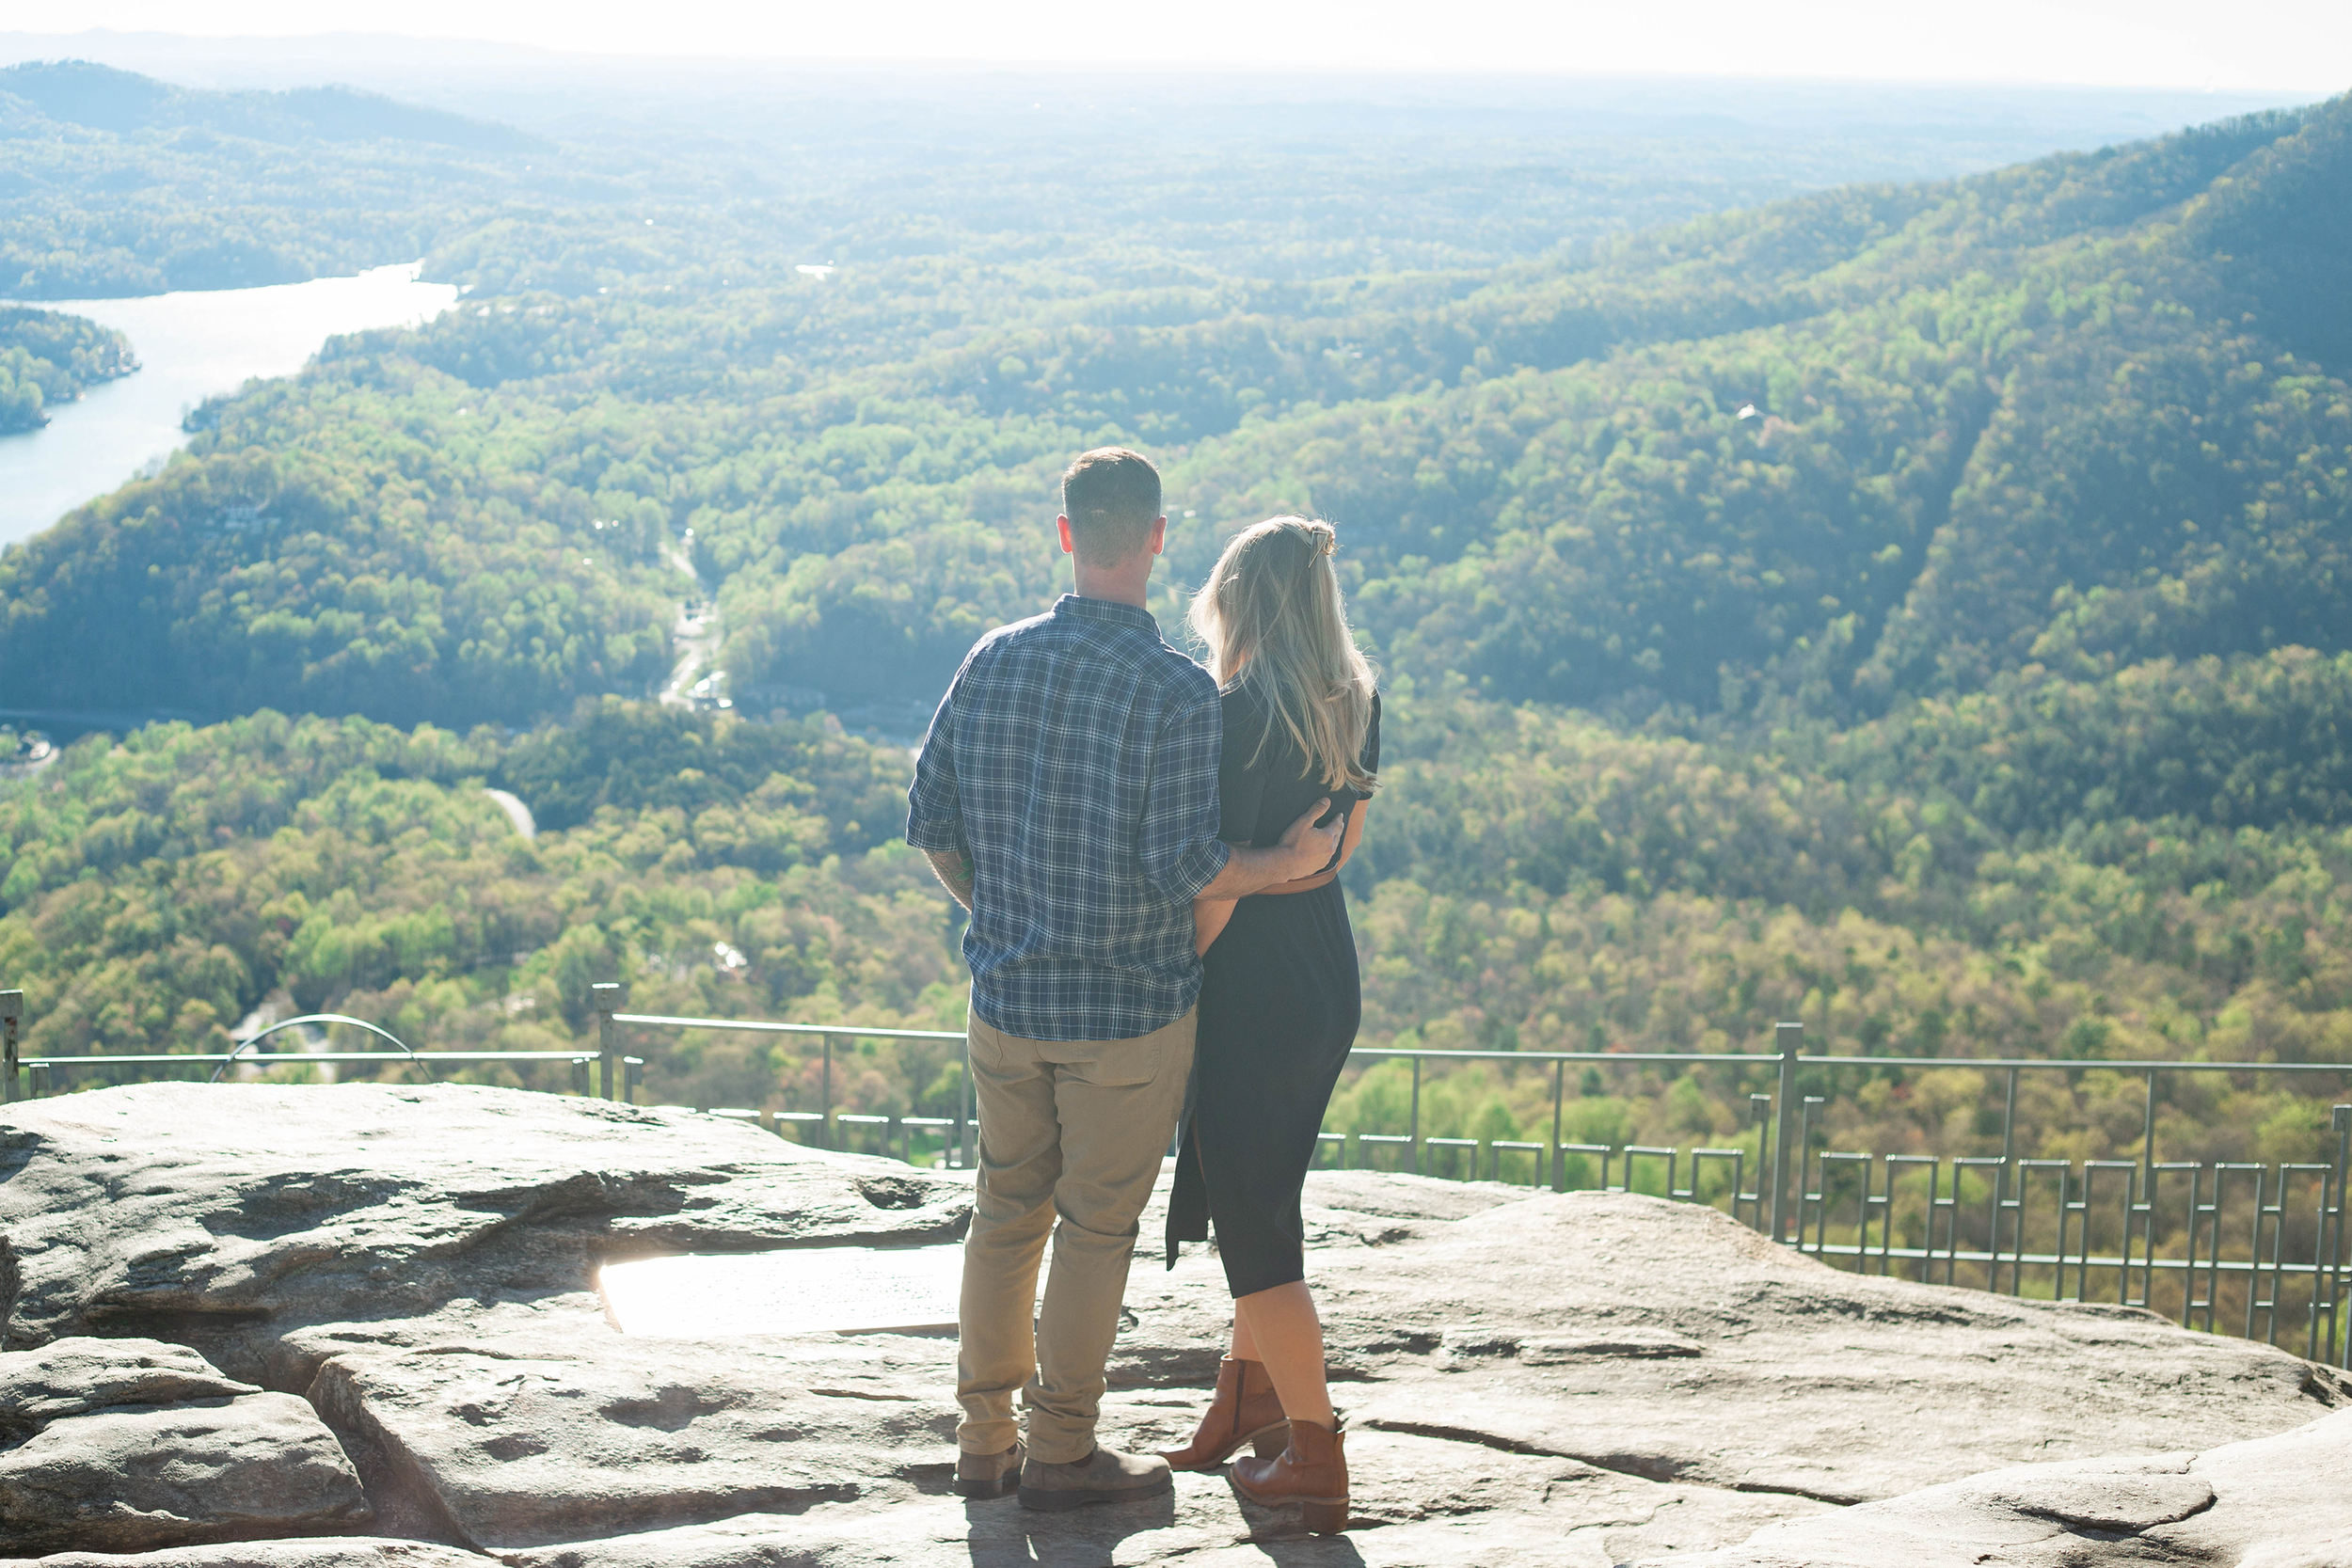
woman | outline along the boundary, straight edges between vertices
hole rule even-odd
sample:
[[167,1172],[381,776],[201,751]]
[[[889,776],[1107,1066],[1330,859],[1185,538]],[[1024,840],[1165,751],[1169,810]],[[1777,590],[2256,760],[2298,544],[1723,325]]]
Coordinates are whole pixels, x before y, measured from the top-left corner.
[[1317,875],[1237,901],[1195,906],[1206,977],[1200,999],[1193,1107],[1186,1120],[1168,1228],[1169,1267],[1183,1240],[1206,1240],[1211,1218],[1235,1307],[1231,1353],[1221,1365],[1215,1400],[1188,1447],[1165,1455],[1175,1469],[1211,1470],[1247,1444],[1258,1454],[1233,1465],[1234,1485],[1253,1501],[1304,1504],[1306,1527],[1320,1534],[1345,1528],[1348,1483],[1338,1420],[1327,1394],[1322,1330],[1304,1277],[1300,1194],[1329,1098],[1356,1037],[1361,1002],[1356,950],[1337,874],[1359,844],[1378,762],[1379,703],[1370,665],[1355,646],[1344,616],[1330,525],[1280,516],[1242,531],[1227,546],[1189,612],[1224,694],[1220,836],[1234,844],[1269,845],[1320,798],[1349,821],[1332,863]]

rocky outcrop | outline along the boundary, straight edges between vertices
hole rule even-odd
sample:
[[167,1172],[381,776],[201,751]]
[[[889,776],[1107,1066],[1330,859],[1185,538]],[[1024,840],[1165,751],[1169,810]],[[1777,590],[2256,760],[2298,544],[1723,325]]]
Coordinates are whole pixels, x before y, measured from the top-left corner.
[[[1319,1243],[1310,1271],[1357,1424],[1565,1457],[1640,1476],[1858,1503],[2026,1461],[2180,1451],[2276,1432],[2352,1400],[2341,1377],[2259,1343],[2184,1332],[2137,1308],[2045,1304],[1846,1273],[1789,1253],[1712,1210],[1624,1195],[1528,1196],[1404,1178],[1333,1173],[1310,1180]],[[1171,1276],[1136,1275],[1128,1300],[1138,1323],[1120,1339],[1125,1380],[1207,1379],[1229,1305],[1206,1259]],[[1410,1213],[1424,1194],[1456,1217],[1435,1221]]]
[[331,1537],[185,1547],[142,1554],[134,1559],[80,1551],[57,1554],[39,1560],[42,1568],[489,1568],[481,1555],[427,1542],[369,1537]]
[[455,1537],[489,1550],[574,1541],[757,1513],[800,1513],[820,1504],[901,1498],[946,1483],[953,1464],[953,1413],[929,1374],[899,1380],[811,1377],[812,1362],[778,1349],[607,1338],[569,1349],[548,1344],[532,1355],[510,1340],[491,1354],[448,1347],[425,1354],[337,1355],[323,1368],[310,1396],[330,1420],[384,1457],[387,1481],[407,1506],[429,1512]]
[[1509,1454],[1439,1439],[1365,1431],[1349,1438],[1349,1457],[1360,1500],[1351,1534],[1327,1540],[1304,1538],[1294,1516],[1242,1502],[1220,1475],[1178,1475],[1173,1497],[1143,1504],[1052,1516],[1026,1513],[1009,1500],[975,1504],[938,1495],[909,1497],[884,1510],[822,1507],[798,1516],[759,1515],[499,1555],[514,1568],[879,1568],[885,1564],[946,1568],[1024,1563],[1207,1563],[1218,1568],[1604,1568],[1746,1535],[1766,1522],[1825,1512],[1825,1504],[1714,1488],[1656,1483],[1548,1456]]
[[17,1104],[0,1125],[0,1227],[14,1253],[6,1349],[21,1349],[73,1334],[141,1335],[195,1346],[229,1373],[287,1392],[302,1393],[326,1354],[349,1344],[402,1344],[596,1313],[592,1272],[603,1260],[660,1253],[748,1250],[803,1243],[946,1240],[961,1234],[967,1190],[900,1165],[814,1151],[720,1118],[532,1093],[450,1085],[303,1087],[155,1084]]
[[[2233,1450],[2291,1440],[2352,1454],[2352,1433],[2327,1414],[2351,1402],[2338,1375],[2263,1345],[2181,1331],[2134,1308],[2042,1304],[1843,1273],[1779,1249],[1712,1211],[1623,1195],[1553,1194],[1362,1173],[1319,1173],[1309,1185],[1310,1254],[1358,1476],[1355,1532],[1309,1542],[1294,1518],[1241,1504],[1220,1476],[1184,1477],[1162,1502],[1049,1517],[951,1496],[953,1338],[924,1332],[653,1338],[618,1333],[593,1290],[598,1263],[646,1256],[836,1244],[952,1245],[969,1204],[957,1177],[797,1148],[717,1118],[496,1090],[153,1086],[12,1107],[1,1128],[0,1214],[18,1278],[9,1340],[51,1360],[20,1398],[24,1448],[54,1427],[128,1407],[211,1411],[304,1395],[357,1468],[379,1533],[424,1543],[404,1558],[355,1539],[257,1544],[246,1558],[155,1557],[152,1568],[443,1567],[438,1553],[492,1555],[518,1568],[1073,1561],[1438,1565],[1905,1562],[1901,1531],[1986,1531],[1984,1552],[2071,1540],[2069,1562],[2235,1560],[2147,1557],[2156,1541],[2188,1551],[2255,1496]],[[1104,1416],[1106,1442],[1156,1448],[1186,1433],[1222,1347],[1232,1307],[1215,1260],[1196,1250],[1171,1275],[1138,1259]],[[134,1330],[217,1353],[216,1361],[151,1342],[135,1368],[61,1336]],[[2328,1529],[2305,1520],[2276,1539],[2318,1547]]]
[[2281,1434],[2226,1446],[2205,1453],[2023,1466],[1992,1472],[1889,1500],[1767,1528],[1736,1548],[1670,1559],[1677,1568],[1974,1568],[1991,1560],[2018,1568],[2072,1568],[2085,1563],[2231,1564],[2240,1568],[2345,1568],[2352,1556],[2352,1409]]
[[0,1354],[0,1430],[14,1441],[0,1455],[0,1544],[20,1553],[71,1547],[119,1553],[204,1543],[350,1530],[371,1518],[358,1480],[337,1441],[307,1402],[234,1383],[184,1349],[149,1341],[69,1338],[38,1352]]

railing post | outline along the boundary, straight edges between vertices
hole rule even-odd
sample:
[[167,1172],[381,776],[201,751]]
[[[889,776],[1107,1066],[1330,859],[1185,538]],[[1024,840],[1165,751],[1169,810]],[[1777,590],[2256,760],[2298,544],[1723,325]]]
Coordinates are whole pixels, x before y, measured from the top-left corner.
[[[2007,1072],[2005,1107],[2002,1127],[2002,1162],[1995,1174],[1995,1189],[1991,1244],[1992,1260],[1989,1265],[1988,1290],[1997,1294],[2002,1218],[2009,1212],[2008,1189],[2011,1182],[2014,1155],[2014,1127],[2019,1069],[2010,1068]],[[2012,1295],[2022,1292],[2022,1232],[2024,1218],[2021,1199],[2012,1228]]]
[[[2332,1130],[2336,1136],[2332,1180],[2334,1201],[2331,1227],[2328,1214],[2323,1213],[2321,1230],[2326,1250],[2324,1262],[2330,1279],[2328,1293],[2328,1334],[2335,1343],[2337,1366],[2352,1370],[2352,1325],[2347,1325],[2344,1288],[2344,1247],[2347,1209],[2346,1180],[2352,1173],[2352,1104],[2336,1104],[2331,1113]],[[2325,1365],[2329,1350],[2324,1346],[2319,1360]]]
[[20,1098],[19,1069],[20,1036],[23,1011],[23,993],[21,990],[0,990],[0,1102],[14,1102]]
[[1409,1170],[1416,1175],[1421,1172],[1421,1145],[1419,1117],[1422,1059],[1418,1053],[1412,1057],[1413,1064],[1408,1150],[1409,1154]]
[[828,1149],[834,1148],[832,1103],[833,1058],[833,1037],[829,1035],[823,1037],[823,1059],[820,1090],[820,1136],[822,1147]]
[[973,1079],[969,1027],[967,1023],[964,1056],[964,1068],[957,1139],[961,1169],[968,1170],[974,1169],[973,1132],[976,1105],[976,1087]]
[[1774,1144],[1772,1164],[1772,1191],[1771,1199],[1772,1239],[1777,1243],[1786,1241],[1785,1206],[1788,1178],[1788,1151],[1792,1120],[1795,1114],[1795,1090],[1797,1061],[1802,1043],[1804,1026],[1801,1022],[1780,1022],[1775,1025],[1775,1038],[1779,1051],[1778,1084],[1775,1104]]
[[1565,1058],[1555,1062],[1555,1077],[1549,1187],[1555,1192],[1563,1189],[1565,1179],[1565,1157],[1560,1148],[1563,1120]]
[[622,1006],[619,983],[592,983],[591,996],[597,1022],[599,1062],[598,1096],[607,1101],[619,1100],[623,1095],[622,1069],[619,1058],[617,1028],[612,1016]]

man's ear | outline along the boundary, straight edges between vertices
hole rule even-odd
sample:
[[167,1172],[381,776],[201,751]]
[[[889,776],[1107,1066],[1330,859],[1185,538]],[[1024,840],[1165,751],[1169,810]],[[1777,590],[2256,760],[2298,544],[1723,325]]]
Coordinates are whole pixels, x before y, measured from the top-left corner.
[[1057,517],[1060,550],[1065,554],[1075,555],[1075,550],[1070,519],[1065,514]]
[[1163,515],[1153,522],[1149,538],[1150,554],[1156,556],[1162,554],[1164,549],[1165,535],[1168,520],[1167,515]]

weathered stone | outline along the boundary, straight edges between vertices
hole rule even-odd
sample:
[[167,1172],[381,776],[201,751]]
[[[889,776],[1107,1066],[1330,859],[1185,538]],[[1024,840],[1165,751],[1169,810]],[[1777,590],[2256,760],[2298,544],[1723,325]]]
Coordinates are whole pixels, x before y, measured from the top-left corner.
[[344,1355],[326,1363],[310,1393],[319,1409],[388,1465],[380,1489],[437,1503],[449,1530],[484,1549],[534,1545],[761,1512],[799,1512],[819,1503],[911,1497],[920,1483],[945,1484],[953,1463],[953,1409],[924,1378],[898,1390],[852,1373],[842,1386],[809,1385],[806,1363],[743,1345],[608,1339],[573,1354],[551,1349],[525,1358],[511,1347],[495,1355],[452,1350],[400,1355]]
[[73,1549],[127,1552],[191,1543],[345,1530],[371,1516],[359,1482],[337,1442],[306,1402],[287,1394],[257,1393],[189,1405],[113,1407],[53,1421],[35,1436],[0,1455],[0,1539],[19,1551]]
[[5,1345],[19,1349],[78,1334],[144,1335],[192,1344],[230,1373],[290,1393],[306,1387],[323,1354],[350,1343],[400,1344],[596,1314],[592,1269],[606,1259],[831,1243],[953,1239],[968,1215],[968,1187],[882,1161],[809,1150],[722,1118],[487,1087],[153,1084],[14,1104],[0,1121],[0,1229],[11,1240],[16,1278]]
[[[1621,1195],[1557,1195],[1364,1173],[1318,1173],[1308,1186],[1309,1266],[1330,1338],[1337,1398],[1353,1412],[1358,1527],[1343,1542],[1299,1537],[1295,1519],[1240,1503],[1218,1477],[1184,1477],[1168,1501],[1047,1519],[950,1497],[953,1338],[938,1334],[799,1334],[699,1340],[618,1334],[591,1289],[598,1263],[670,1253],[953,1238],[969,1206],[964,1183],[873,1160],[809,1152],[715,1118],[490,1090],[156,1086],[10,1108],[1,1136],[0,1215],[18,1275],[12,1342],[141,1328],[232,1356],[227,1370],[314,1399],[359,1468],[384,1530],[498,1550],[525,1568],[971,1562],[975,1557],[1064,1562],[1604,1564],[1779,1546],[1836,1551],[1839,1525],[1873,1531],[1864,1560],[1932,1568],[1929,1547],[1886,1549],[1886,1525],[1947,1514],[2031,1553],[2128,1541],[2141,1560],[2326,1562],[2342,1521],[2294,1519],[2284,1534],[2214,1537],[2259,1488],[2228,1465],[2283,1468],[2285,1456],[2230,1459],[2347,1401],[2342,1378],[2267,1347],[2182,1331],[2133,1309],[2044,1304],[1850,1275],[1779,1249],[1711,1211]],[[1138,1259],[1104,1414],[1106,1442],[1156,1448],[1188,1433],[1223,1347],[1232,1307],[1216,1260],[1197,1248],[1172,1275]],[[75,1408],[63,1343],[56,1375],[17,1404]],[[112,1418],[97,1372],[75,1423]],[[223,1410],[261,1398],[228,1385]]]
[[[1338,1396],[1362,1426],[1476,1440],[1653,1477],[1859,1502],[2031,1460],[2164,1453],[2274,1433],[2348,1401],[2341,1376],[2259,1343],[2185,1332],[2137,1309],[2039,1303],[1847,1273],[1789,1253],[1712,1210],[1625,1195],[1534,1196],[1485,1188],[1486,1205],[1438,1223],[1402,1214],[1422,1192],[1449,1183],[1355,1175],[1310,1178],[1310,1227],[1322,1237],[1309,1267],[1342,1383]],[[1171,1275],[1138,1268],[1128,1296],[1136,1323],[1121,1338],[1116,1372],[1127,1384],[1207,1383],[1230,1307],[1213,1263],[1190,1259]]]
[[59,1339],[38,1351],[0,1355],[0,1439],[22,1439],[53,1422],[109,1405],[159,1404],[234,1397],[260,1391],[253,1386],[226,1378],[200,1356],[184,1347],[151,1340],[79,1338]]
[[[86,1552],[60,1553],[37,1560],[41,1568],[489,1568],[484,1557],[461,1549],[424,1542],[364,1537],[314,1537],[298,1539],[179,1547],[141,1555],[128,1561],[120,1556]],[[18,1563],[5,1563],[0,1568],[21,1568]]]
[[881,1511],[824,1506],[797,1516],[753,1514],[699,1525],[501,1555],[515,1568],[963,1568],[977,1562],[1264,1564],[1270,1560],[1296,1568],[1529,1568],[1616,1563],[1632,1555],[1735,1537],[1763,1520],[1821,1512],[1812,1501],[1652,1483],[1558,1459],[1503,1454],[1473,1446],[1370,1432],[1350,1438],[1350,1461],[1364,1497],[1347,1537],[1318,1540],[1305,1536],[1294,1513],[1242,1503],[1219,1475],[1179,1475],[1172,1497],[1050,1517],[1027,1513],[1009,1498],[973,1503],[939,1496],[907,1498]]
[[370,1517],[358,1477],[336,1440],[306,1402],[229,1379],[190,1350],[150,1340],[72,1338],[29,1352],[0,1354],[0,1432],[16,1442],[0,1454],[0,1544],[20,1551],[81,1548],[113,1551],[346,1528]]
[[2352,1532],[2345,1497],[2352,1497],[2352,1409],[2283,1433],[2219,1448],[2202,1454],[2122,1462],[2092,1461],[2011,1467],[1884,1501],[1769,1527],[1739,1546],[1664,1560],[1678,1568],[1873,1568],[1895,1562],[1909,1568],[1972,1568],[1990,1560],[2022,1568],[2099,1568],[2106,1564],[2227,1564],[2241,1568],[2352,1568]]

